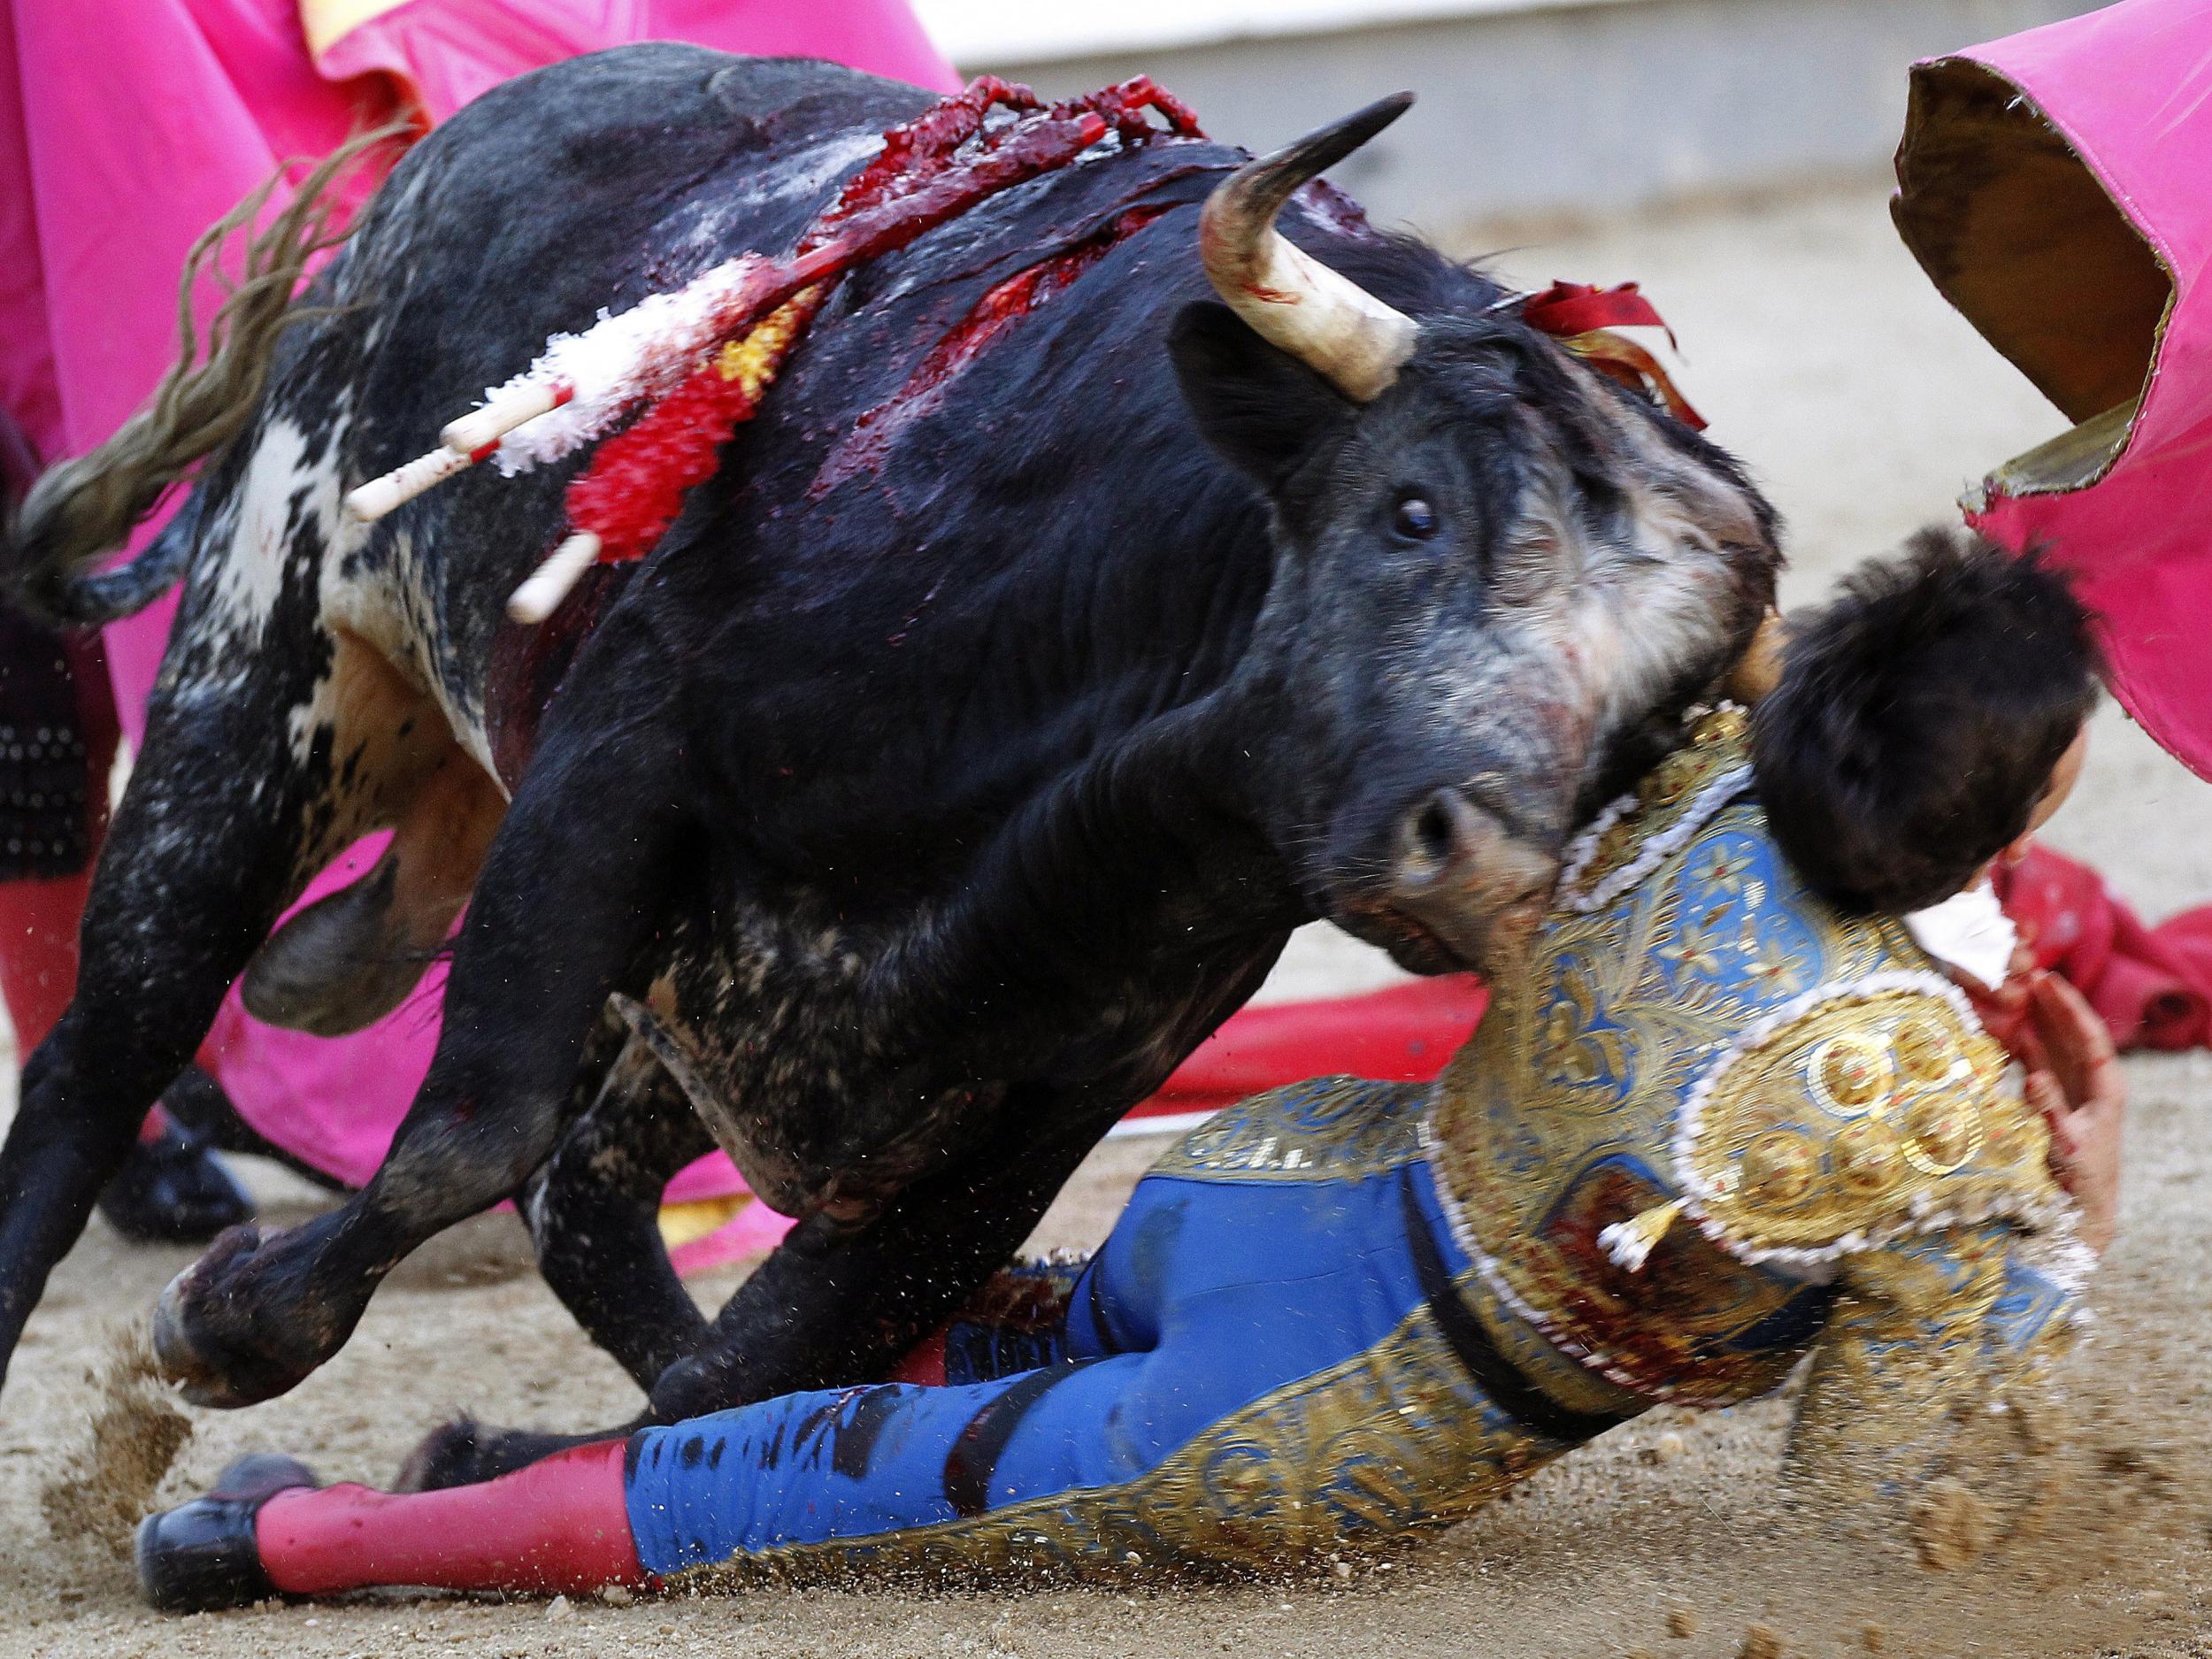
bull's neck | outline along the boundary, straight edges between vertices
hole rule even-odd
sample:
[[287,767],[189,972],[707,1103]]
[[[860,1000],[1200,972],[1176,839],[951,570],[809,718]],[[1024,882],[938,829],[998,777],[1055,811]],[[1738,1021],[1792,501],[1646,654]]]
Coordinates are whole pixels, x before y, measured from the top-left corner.
[[[1149,981],[1168,988],[1184,979],[1176,964],[1233,965],[1272,956],[1290,929],[1307,918],[1283,862],[1245,801],[1225,757],[1235,747],[1232,693],[1225,689],[1151,718],[1117,739],[1023,808],[977,860],[960,887],[884,968],[884,984],[998,984],[1020,989],[1025,998],[1094,1005],[1110,985]],[[968,1021],[972,1011],[949,1006],[941,1011],[952,1027]]]

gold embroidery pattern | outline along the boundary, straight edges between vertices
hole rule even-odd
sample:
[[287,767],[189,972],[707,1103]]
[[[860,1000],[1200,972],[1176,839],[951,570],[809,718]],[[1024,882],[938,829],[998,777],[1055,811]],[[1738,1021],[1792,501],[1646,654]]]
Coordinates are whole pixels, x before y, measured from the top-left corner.
[[1745,1256],[1873,1241],[1933,1225],[1939,1216],[1974,1219],[2027,1210],[2049,1198],[2045,1126],[2015,1091],[2002,1087],[2003,1053],[1944,998],[1927,990],[1901,987],[1823,1002],[1724,1064],[1711,1079],[1686,1132],[1680,1172],[1703,1210],[1709,1232]]
[[1587,858],[1577,861],[1562,885],[1564,896],[1586,895],[1626,864],[1647,841],[1668,833],[1690,812],[1706,788],[1744,763],[1749,721],[1742,710],[1732,706],[1713,711],[1694,725],[1686,742],[1664,759],[1639,783],[1632,795],[1608,810],[1612,821],[1601,827]]
[[964,1519],[861,1538],[776,1548],[671,1575],[672,1591],[733,1589],[767,1581],[818,1585],[895,1575],[955,1582],[1133,1577],[1195,1565],[1242,1572],[1294,1565],[1333,1551],[1377,1549],[1402,1533],[1460,1519],[1565,1449],[1524,1430],[1479,1394],[1425,1308],[1367,1351],[1281,1388],[1212,1425],[1151,1471],[1123,1485],[1060,1494]]
[[1425,1086],[1381,1083],[1341,1077],[1314,1079],[1262,1094],[1225,1108],[1183,1137],[1156,1163],[1149,1173],[1233,1182],[1354,1179],[1388,1172],[1420,1156],[1419,1120],[1429,1094]]

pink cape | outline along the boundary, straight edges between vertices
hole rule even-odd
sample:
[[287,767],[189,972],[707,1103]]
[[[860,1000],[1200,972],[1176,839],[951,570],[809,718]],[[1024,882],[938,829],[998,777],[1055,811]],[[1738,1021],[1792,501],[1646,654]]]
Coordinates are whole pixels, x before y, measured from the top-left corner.
[[[0,400],[48,462],[100,443],[142,402],[173,354],[175,283],[188,244],[288,157],[326,154],[359,126],[413,108],[434,122],[509,76],[577,54],[642,38],[679,38],[743,53],[815,55],[942,90],[959,83],[902,0],[0,0]],[[201,1056],[258,1132],[337,1178],[358,1185],[375,1170],[428,1064],[444,979],[439,968],[403,1010],[353,1038],[329,1041],[258,1025],[229,997]],[[173,600],[107,630],[106,646],[122,725],[135,743],[173,612]],[[693,1166],[669,1190],[672,1202],[743,1192],[733,1171],[718,1156]],[[378,843],[363,842],[310,888],[311,900],[368,867]]]
[[2198,0],[2129,0],[2124,4],[1915,66],[1894,210],[1901,234],[1943,294],[2071,420],[2090,424],[2000,469],[1967,503],[1969,522],[2014,550],[2039,546],[2070,573],[2098,613],[2115,692],[2154,739],[2200,775],[2212,777],[2212,657],[2196,631],[2212,602],[2212,295],[2205,291],[2212,221],[2212,12]]

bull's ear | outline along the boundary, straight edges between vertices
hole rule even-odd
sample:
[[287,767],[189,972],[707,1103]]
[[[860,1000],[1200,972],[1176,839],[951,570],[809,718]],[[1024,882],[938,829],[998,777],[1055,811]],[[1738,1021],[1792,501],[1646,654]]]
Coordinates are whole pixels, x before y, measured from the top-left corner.
[[1225,304],[1206,300],[1185,305],[1172,326],[1168,344],[1181,390],[1204,437],[1228,462],[1272,492],[1306,457],[1351,419],[1356,406],[1307,365],[1264,342]]

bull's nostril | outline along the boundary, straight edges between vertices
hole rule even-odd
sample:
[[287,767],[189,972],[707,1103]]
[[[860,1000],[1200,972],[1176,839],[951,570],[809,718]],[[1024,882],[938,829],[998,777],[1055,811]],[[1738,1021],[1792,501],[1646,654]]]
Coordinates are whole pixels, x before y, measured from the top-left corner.
[[1442,798],[1432,797],[1417,812],[1414,826],[1416,849],[1428,858],[1439,864],[1449,861],[1455,847],[1455,818]]

